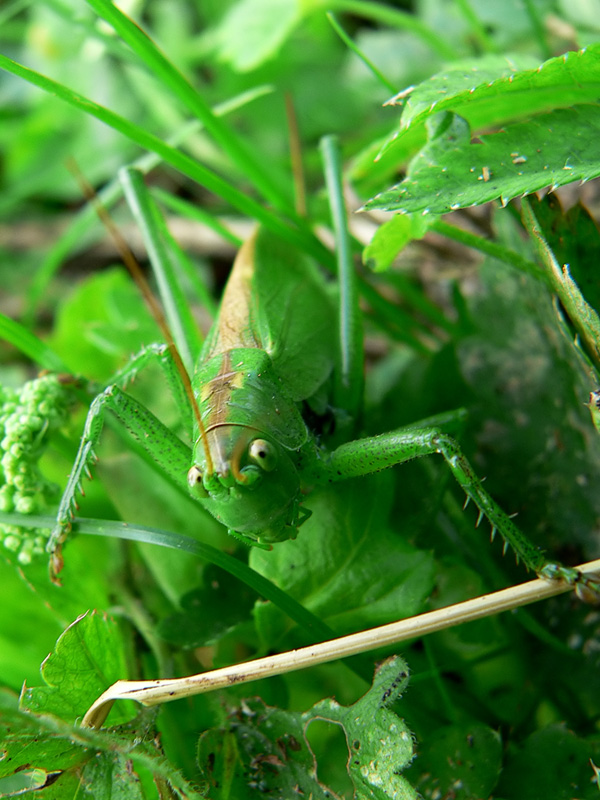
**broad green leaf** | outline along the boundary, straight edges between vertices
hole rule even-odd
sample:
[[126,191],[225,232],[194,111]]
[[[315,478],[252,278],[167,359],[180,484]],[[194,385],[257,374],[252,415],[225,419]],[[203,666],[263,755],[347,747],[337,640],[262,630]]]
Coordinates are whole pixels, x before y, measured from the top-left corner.
[[73,372],[82,374],[89,378],[104,379],[111,377],[130,355],[139,350],[142,344],[155,341],[157,337],[156,327],[130,277],[121,269],[115,269],[91,276],[76,287],[74,291],[62,300],[59,307],[53,334],[50,338],[50,343],[57,353],[65,358]]
[[422,238],[435,220],[432,215],[428,217],[396,214],[393,218],[379,227],[372,240],[363,252],[363,262],[375,271],[383,271],[387,269],[399,253],[413,240]]
[[261,699],[246,700],[227,730],[215,728],[202,734],[198,746],[198,760],[202,777],[208,784],[207,797],[211,800],[258,800],[266,795],[283,798],[309,797],[315,800],[336,800],[337,796],[319,783],[313,756],[304,735],[305,722],[300,712],[286,711],[266,706]]
[[434,732],[425,742],[419,743],[419,755],[407,773],[407,778],[413,782],[417,790],[425,797],[450,796],[456,800],[470,800],[474,798],[490,797],[502,770],[502,742],[499,733],[482,724],[474,722],[468,724],[445,726]]
[[334,800],[337,796],[317,779],[319,767],[306,740],[306,728],[314,720],[323,720],[342,726],[346,737],[349,751],[348,770],[358,797],[368,800],[413,800],[417,795],[399,773],[413,758],[413,738],[405,724],[389,708],[398,698],[406,686],[408,675],[406,664],[397,656],[382,664],[375,676],[372,688],[352,706],[344,707],[331,700],[322,701],[305,713],[285,711],[267,706],[259,699],[246,700],[236,714],[230,714],[228,728],[208,731],[199,738],[198,759],[203,778],[208,782],[208,797],[212,800],[257,799],[267,793],[287,799],[299,796]]
[[204,796],[189,784],[157,748],[152,727],[155,712],[144,712],[136,720],[136,724],[123,731],[111,732],[97,732],[70,725],[54,717],[25,712],[3,710],[0,714],[0,735],[3,757],[0,761],[0,797],[14,796],[15,791],[29,784],[40,792],[38,796],[47,800],[79,800],[90,797],[95,800],[136,800],[155,798],[157,794],[141,791],[145,783],[140,781],[139,771],[150,774],[157,784],[170,785],[171,797],[183,800],[201,800]]
[[479,141],[472,142],[468,123],[461,117],[445,112],[428,120],[430,140],[410,164],[405,180],[367,202],[364,208],[440,214],[498,199],[505,205],[512,198],[535,191],[550,185],[554,188],[579,180],[585,181],[600,175],[600,107],[595,105],[581,105],[535,116],[529,121],[506,126],[501,132],[479,136]]
[[297,0],[243,0],[232,5],[216,31],[215,42],[218,57],[240,72],[250,71],[274,56],[301,19],[301,3]]
[[[410,616],[420,611],[433,586],[433,561],[430,554],[416,549],[387,527],[386,521],[389,504],[390,474],[373,478],[345,482],[329,489],[312,493],[305,503],[314,513],[302,527],[295,541],[285,542],[269,552],[253,550],[250,556],[252,566],[328,623],[340,635]],[[255,611],[256,622],[270,647],[289,623],[271,604],[259,604]]]
[[521,800],[567,800],[578,797],[582,800],[595,800],[598,796],[598,776],[592,765],[600,763],[600,742],[597,735],[590,738],[581,738],[564,726],[555,724],[532,733],[518,750],[514,745],[509,752],[495,795],[499,797],[517,797]]
[[58,639],[55,649],[42,664],[41,671],[46,686],[25,689],[22,695],[22,707],[33,712],[53,714],[67,721],[73,721],[82,716],[96,698],[110,685],[120,679],[126,678],[128,671],[119,627],[114,621],[96,612],[88,612],[71,624]]
[[415,87],[406,90],[397,97],[396,104],[403,107],[399,130],[386,145],[396,151],[399,164],[411,155],[411,149],[407,150],[403,140],[410,135],[407,143],[414,153],[414,141],[425,142],[425,121],[433,114],[448,110],[465,118],[473,131],[559,108],[566,108],[577,104],[596,103],[600,87],[600,45],[592,45],[584,50],[566,53],[551,59],[538,66],[531,57],[520,55],[499,56],[487,55],[479,59],[454,62],[441,72]]
[[79,767],[94,755],[81,746],[69,740],[69,736],[57,736],[54,730],[49,730],[34,714],[3,710],[0,714],[0,739],[4,756],[0,761],[0,797],[12,796],[18,793],[20,787],[22,793],[28,784],[31,790],[57,784],[62,793],[52,794],[44,792],[43,797],[69,798],[74,797],[79,781],[74,773],[69,774],[71,769]]
[[[210,565],[204,570],[202,586],[185,594],[180,601],[181,611],[162,620],[158,627],[158,632],[165,640],[183,647],[207,646],[217,641],[238,624],[249,617],[252,605],[256,598],[256,593],[220,568]],[[211,614],[203,613],[207,609],[211,609]]]
[[340,724],[344,729],[350,753],[349,763],[349,773],[358,796],[367,800],[416,800],[417,793],[399,772],[406,768],[413,759],[413,737],[406,725],[389,707],[400,697],[408,682],[408,669],[406,664],[399,656],[394,656],[383,663],[376,672],[372,687],[360,700],[348,707],[341,706],[333,699],[321,701],[303,716],[305,720],[321,719]]

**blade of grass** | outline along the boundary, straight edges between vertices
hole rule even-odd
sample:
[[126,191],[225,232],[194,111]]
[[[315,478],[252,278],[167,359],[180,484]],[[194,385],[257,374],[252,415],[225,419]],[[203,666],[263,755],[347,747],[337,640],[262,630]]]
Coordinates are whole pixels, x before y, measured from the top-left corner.
[[167,144],[159,138],[112,111],[77,93],[65,86],[0,54],[0,67],[74,106],[80,110],[93,116],[118,131],[141,147],[159,154],[164,161],[221,198],[244,214],[259,221],[287,242],[307,252],[326,265],[332,266],[333,256],[305,226],[300,229],[289,226],[274,213],[270,211],[219,176],[190,157]]
[[[76,517],[73,521],[73,533],[115,538],[171,548],[188,553],[218,566],[250,587],[263,598],[274,603],[315,641],[323,641],[335,636],[335,632],[325,623],[269,580],[238,559],[207,544],[177,533],[116,521]],[[55,517],[40,515],[28,515],[0,512],[0,523],[43,529],[51,529],[55,523]],[[351,668],[369,683],[372,672],[372,666],[357,660]]]
[[[45,257],[28,290],[26,311],[23,318],[31,325],[38,305],[54,275],[68,255],[79,247],[82,240],[91,229],[99,223],[94,207],[87,205],[75,217],[66,230]],[[215,106],[214,113],[218,116],[227,114],[258,98],[271,91],[269,86],[260,86]],[[122,197],[122,188],[120,180],[116,178],[98,191],[99,202],[108,209]],[[200,132],[203,127],[201,122],[194,119],[186,123],[174,134],[166,140],[167,144],[175,148],[194,134]],[[161,156],[154,152],[148,152],[133,161],[129,166],[138,169],[144,174],[148,173],[162,162]]]
[[469,0],[456,0],[456,5],[470,28],[474,39],[478,43],[480,48],[485,52],[497,53],[499,50],[493,40],[488,34],[484,26],[471,6]]
[[336,244],[338,280],[340,293],[338,327],[339,325],[339,367],[334,390],[334,403],[337,407],[346,409],[354,421],[358,419],[362,400],[362,379],[364,358],[362,329],[359,305],[359,296],[351,245],[347,225],[347,213],[343,197],[341,152],[337,139],[332,136],[325,136],[321,141],[320,146]]
[[0,338],[8,342],[43,368],[55,372],[69,372],[69,369],[58,355],[33,333],[20,323],[0,313]]
[[146,65],[155,78],[165,85],[203,124],[206,130],[229,156],[233,162],[248,178],[260,194],[271,204],[289,216],[294,216],[294,210],[291,201],[272,180],[267,169],[264,160],[258,160],[225,122],[214,114],[210,107],[188,81],[163,54],[145,32],[111,2],[107,0],[87,0],[88,4],[107,22],[108,22]]
[[166,225],[148,189],[140,172],[131,168],[120,169],[120,177],[128,204],[141,230],[151,263],[168,324],[187,371],[191,375],[201,344],[199,333],[188,303],[175,272],[172,253],[167,242]]
[[243,240],[233,233],[215,217],[201,207],[174,195],[158,187],[153,187],[153,194],[166,206],[182,216],[193,219],[210,228],[221,237],[232,244],[237,249],[243,244]]
[[330,23],[340,38],[350,50],[355,53],[358,57],[380,82],[392,95],[396,93],[397,89],[385,76],[366,55],[362,52],[340,24],[333,13],[327,11],[326,15]]
[[[184,275],[197,301],[210,315],[213,319],[215,317],[218,309],[218,304],[214,299],[199,274],[197,267],[187,255],[173,236],[165,224],[164,234],[170,250],[174,259],[174,263],[180,279]],[[202,339],[201,333],[199,338]]]
[[449,44],[447,40],[437,34],[416,15],[370,0],[330,0],[326,4],[326,8],[331,11],[356,15],[380,23],[385,26],[408,31],[423,41],[443,58],[451,61],[459,57],[459,52]]
[[548,279],[543,271],[536,263],[525,258],[518,253],[502,245],[458,227],[447,223],[441,219],[436,219],[430,229],[451,239],[499,260],[548,284]]

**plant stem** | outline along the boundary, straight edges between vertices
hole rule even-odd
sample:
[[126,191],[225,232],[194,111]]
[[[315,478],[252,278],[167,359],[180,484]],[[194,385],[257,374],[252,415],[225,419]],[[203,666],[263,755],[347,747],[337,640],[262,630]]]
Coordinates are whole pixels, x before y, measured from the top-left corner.
[[[460,624],[516,608],[569,591],[573,588],[565,582],[538,579],[522,584],[400,621],[299,649],[183,678],[143,681],[118,681],[99,697],[85,715],[82,722],[82,727],[100,727],[106,718],[114,701],[118,699],[133,699],[150,706],[242,683],[303,669],[423,636]],[[600,559],[577,567],[584,574],[590,576],[600,570]]]

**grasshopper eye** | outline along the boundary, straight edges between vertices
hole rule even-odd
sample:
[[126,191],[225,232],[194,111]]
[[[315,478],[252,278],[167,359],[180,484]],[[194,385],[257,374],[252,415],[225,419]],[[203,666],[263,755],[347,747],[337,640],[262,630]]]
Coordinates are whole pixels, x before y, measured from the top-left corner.
[[197,466],[193,466],[189,471],[187,477],[189,489],[198,497],[207,497],[209,496],[204,486],[202,472]]
[[249,445],[248,455],[250,460],[262,468],[265,472],[270,472],[275,469],[277,462],[277,456],[274,448],[268,441],[261,439],[256,439]]

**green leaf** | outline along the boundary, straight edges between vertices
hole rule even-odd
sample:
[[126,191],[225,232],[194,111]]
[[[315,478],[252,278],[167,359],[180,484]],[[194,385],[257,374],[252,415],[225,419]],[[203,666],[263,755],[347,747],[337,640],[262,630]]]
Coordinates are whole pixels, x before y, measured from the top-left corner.
[[413,737],[405,724],[389,707],[400,697],[408,682],[408,669],[406,663],[397,655],[382,664],[376,673],[372,687],[360,700],[348,707],[341,706],[333,699],[321,701],[303,716],[305,720],[322,719],[342,725],[351,755],[349,761],[349,772],[358,796],[367,800],[384,800],[389,797],[395,800],[416,800],[417,794],[405,778],[397,774],[409,765],[413,758]]
[[584,50],[566,53],[551,59],[538,66],[532,57],[520,55],[487,55],[481,58],[455,62],[426,81],[401,93],[396,100],[397,105],[403,106],[400,128],[382,149],[392,148],[397,154],[397,159],[400,163],[414,151],[415,143],[425,143],[425,124],[430,116],[447,110],[456,113],[467,120],[472,130],[486,129],[509,121],[555,109],[570,107],[577,104],[596,103],[600,89],[600,45],[592,45]]
[[528,737],[521,748],[510,753],[495,794],[499,797],[517,797],[521,800],[566,800],[576,797],[582,800],[595,800],[598,796],[598,784],[592,764],[600,762],[600,743],[597,736],[591,739],[580,738],[562,725],[556,724],[537,731]]
[[420,743],[418,758],[407,772],[407,776],[424,797],[441,797],[450,796],[456,800],[471,800],[471,798],[490,797],[502,770],[502,742],[499,734],[483,724],[472,722],[467,724],[445,726],[432,733],[426,742]]
[[232,5],[216,31],[215,42],[218,57],[229,64],[238,72],[250,71],[275,55],[283,43],[301,19],[299,0],[243,0]]
[[[252,605],[256,598],[256,593],[220,568],[210,565],[203,571],[203,585],[185,594],[180,600],[181,612],[163,619],[158,627],[158,633],[165,640],[183,647],[205,646],[214,643],[239,623],[249,618]],[[212,609],[211,615],[202,613],[202,609]]]
[[68,724],[54,717],[37,715],[30,712],[10,711],[3,710],[0,716],[0,739],[4,756],[0,761],[0,796],[11,796],[28,784],[38,786],[44,800],[79,800],[83,797],[91,797],[95,800],[133,800],[158,796],[146,792],[141,777],[148,773],[156,783],[170,786],[171,794],[165,796],[187,800],[201,800],[205,796],[194,789],[157,749],[152,726],[155,713],[146,711],[138,716],[135,727],[113,733],[92,731]]
[[300,796],[324,800],[338,796],[317,781],[318,766],[306,739],[306,728],[314,720],[325,720],[342,726],[350,750],[349,771],[357,793],[364,800],[412,800],[417,796],[405,779],[396,774],[413,759],[413,739],[405,724],[388,708],[400,695],[408,680],[407,666],[401,658],[394,657],[383,664],[375,675],[372,688],[360,699],[349,707],[340,706],[333,700],[322,701],[304,714],[268,707],[259,699],[246,700],[236,714],[229,714],[229,728],[208,730],[199,738],[198,759],[203,775],[209,786],[208,797],[214,800],[263,797],[267,793],[284,798]]
[[238,715],[232,719],[228,730],[215,728],[202,734],[198,746],[198,760],[202,776],[208,785],[208,797],[214,800],[260,799],[267,795],[284,798],[304,797],[316,800],[335,800],[336,796],[319,782],[312,753],[304,735],[304,723],[301,713],[285,711],[267,706],[259,699],[246,700]]
[[0,763],[0,797],[11,796],[27,789],[40,789],[47,786],[58,784],[59,793],[55,795],[44,793],[43,797],[69,798],[74,796],[78,781],[77,776],[68,772],[91,758],[93,754],[64,736],[50,735],[47,726],[33,714],[16,711],[10,712],[3,709],[0,715],[0,736],[4,756]]
[[54,331],[50,339],[51,346],[67,360],[71,371],[98,379],[109,379],[123,364],[124,358],[140,349],[144,341],[154,341],[157,337],[156,326],[129,276],[122,269],[116,268],[89,277],[77,286],[74,291],[62,299],[58,309]]
[[[314,514],[303,526],[296,540],[282,543],[269,552],[254,549],[249,557],[252,566],[330,625],[339,635],[382,624],[419,613],[433,586],[433,561],[430,554],[420,551],[390,531],[386,524],[392,476],[388,474],[358,481],[348,481],[329,489],[313,493],[306,503]],[[269,646],[274,646],[279,635],[289,623],[271,604],[259,604],[254,612],[257,624]]]
[[386,270],[401,251],[413,240],[422,238],[435,220],[433,216],[428,217],[396,214],[392,219],[386,222],[378,228],[372,240],[363,252],[363,263],[377,272]]
[[585,181],[600,175],[600,107],[595,105],[581,105],[536,116],[529,121],[507,126],[497,133],[482,135],[479,142],[472,142],[469,124],[461,117],[445,112],[428,121],[430,140],[410,164],[405,180],[367,202],[363,208],[439,214],[500,199],[504,206],[512,198],[535,191],[550,185],[554,188],[579,180]]
[[41,672],[46,685],[27,689],[23,692],[21,702],[23,708],[33,712],[53,714],[67,721],[74,721],[83,715],[98,696],[117,680],[126,678],[128,673],[119,627],[114,621],[96,612],[86,612],[67,628],[57,641],[55,649],[42,664]]

